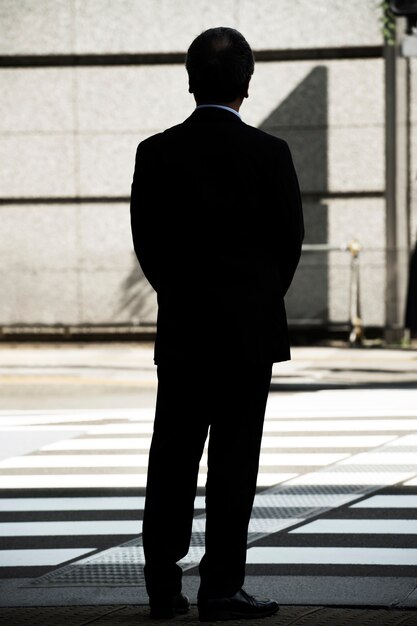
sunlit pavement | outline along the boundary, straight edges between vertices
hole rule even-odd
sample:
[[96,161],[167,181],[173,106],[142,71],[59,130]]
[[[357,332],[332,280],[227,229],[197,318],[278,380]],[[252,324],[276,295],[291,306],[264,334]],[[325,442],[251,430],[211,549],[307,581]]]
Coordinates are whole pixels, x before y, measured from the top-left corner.
[[[149,343],[113,343],[105,344],[83,343],[74,344],[62,343],[48,344],[0,344],[0,374],[1,408],[71,408],[107,407],[117,400],[117,406],[153,406],[156,383],[156,369],[153,363],[153,345]],[[334,347],[293,347],[292,360],[274,365],[272,390],[298,389],[310,386],[340,388],[352,386],[411,386],[417,383],[417,349],[352,348]],[[219,361],[223,355],[219,346]],[[186,384],[186,370],[183,380]]]

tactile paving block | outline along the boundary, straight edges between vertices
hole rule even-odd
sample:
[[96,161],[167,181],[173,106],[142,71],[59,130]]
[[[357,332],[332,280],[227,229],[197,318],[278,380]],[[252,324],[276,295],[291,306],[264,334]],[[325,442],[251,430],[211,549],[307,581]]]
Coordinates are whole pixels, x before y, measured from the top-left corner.
[[78,586],[99,586],[101,585],[122,587],[129,586],[144,586],[143,565],[129,562],[128,557],[125,560],[117,563],[105,562],[80,565],[70,565],[49,573],[30,582],[27,586],[43,587]]

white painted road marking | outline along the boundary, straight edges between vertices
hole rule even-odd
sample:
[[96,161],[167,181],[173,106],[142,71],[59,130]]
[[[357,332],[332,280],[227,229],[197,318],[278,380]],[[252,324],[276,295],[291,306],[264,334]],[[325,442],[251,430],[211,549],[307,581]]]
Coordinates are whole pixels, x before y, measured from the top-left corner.
[[351,508],[417,508],[417,495],[402,495],[376,495],[351,505]]
[[81,549],[77,548],[69,549],[48,549],[27,549],[4,550],[0,551],[0,567],[18,567],[51,566],[58,565],[89,553],[95,550],[95,548],[85,548]]
[[289,533],[307,534],[311,533],[316,534],[324,533],[327,534],[385,534],[395,535],[402,534],[408,534],[412,535],[417,534],[417,520],[401,519],[319,519],[292,530]]
[[366,547],[362,548],[318,547],[254,547],[248,549],[247,558],[247,564],[324,564],[375,565],[410,565],[415,567],[417,562],[417,549],[387,548],[376,548]]
[[79,521],[73,520],[71,521],[51,521],[39,522],[35,521],[21,522],[0,523],[0,537],[23,536],[70,536],[93,535],[139,535],[142,530],[142,520],[101,520]]

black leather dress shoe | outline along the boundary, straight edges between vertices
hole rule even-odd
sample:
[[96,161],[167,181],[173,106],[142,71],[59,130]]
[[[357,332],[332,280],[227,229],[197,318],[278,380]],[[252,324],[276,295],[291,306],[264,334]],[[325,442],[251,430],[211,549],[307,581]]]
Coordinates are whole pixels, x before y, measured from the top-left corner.
[[210,599],[198,599],[199,620],[202,622],[234,620],[237,619],[253,619],[271,616],[279,610],[279,606],[275,601],[269,600],[258,600],[241,589],[234,596],[229,597]]
[[150,619],[169,619],[187,613],[190,607],[190,603],[188,597],[181,593],[177,595],[158,597],[151,597],[149,602],[150,606]]

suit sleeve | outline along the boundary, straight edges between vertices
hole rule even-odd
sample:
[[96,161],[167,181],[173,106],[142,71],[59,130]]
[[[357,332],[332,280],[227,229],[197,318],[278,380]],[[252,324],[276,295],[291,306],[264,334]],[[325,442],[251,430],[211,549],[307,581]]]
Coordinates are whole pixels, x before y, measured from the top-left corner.
[[140,265],[145,276],[153,288],[158,291],[160,279],[160,259],[158,247],[156,224],[156,217],[154,212],[155,200],[154,196],[155,192],[154,178],[155,168],[152,163],[154,155],[145,142],[141,142],[137,149],[133,179],[131,190],[130,209],[132,238],[135,252]]
[[276,253],[278,257],[279,269],[283,291],[283,295],[285,295],[290,286],[301,255],[302,244],[304,237],[304,223],[301,196],[298,180],[291,153],[287,144],[283,142],[284,149],[283,160],[281,195],[281,209],[279,218],[280,224],[278,231],[278,240],[276,249]]

